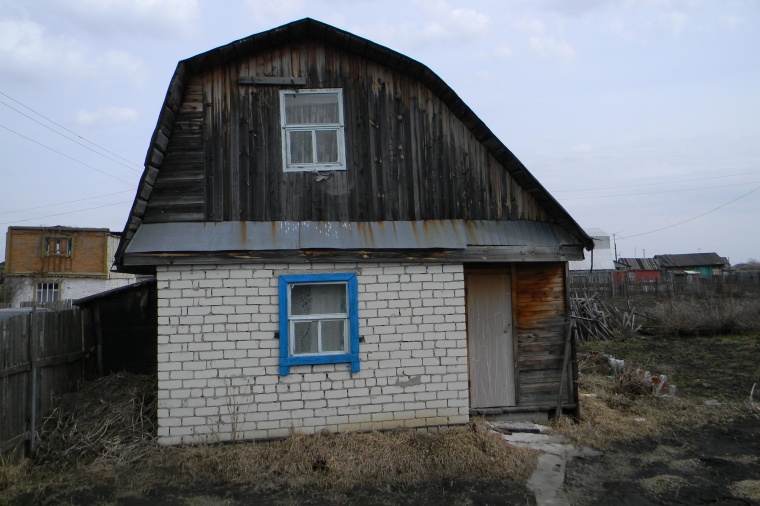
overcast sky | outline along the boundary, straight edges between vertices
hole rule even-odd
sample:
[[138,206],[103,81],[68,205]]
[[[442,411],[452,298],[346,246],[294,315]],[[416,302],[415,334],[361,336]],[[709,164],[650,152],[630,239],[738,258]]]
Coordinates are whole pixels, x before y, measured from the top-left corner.
[[760,255],[760,2],[753,0],[465,0],[207,0],[0,0],[0,231],[0,259],[4,259],[6,226],[62,225],[123,230],[166,88],[179,60],[307,16],[370,39],[424,63],[447,82],[583,227],[614,233],[619,257],[715,251],[735,264]]

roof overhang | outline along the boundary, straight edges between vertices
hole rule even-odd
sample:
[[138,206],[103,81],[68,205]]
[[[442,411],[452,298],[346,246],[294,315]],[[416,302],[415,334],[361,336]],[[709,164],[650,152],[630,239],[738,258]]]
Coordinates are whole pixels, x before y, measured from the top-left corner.
[[300,222],[288,221],[266,222],[223,222],[143,224],[132,239],[123,257],[123,267],[171,264],[220,263],[285,259],[289,261],[368,260],[408,260],[482,262],[535,261],[565,261],[583,259],[583,241],[569,234],[564,227],[546,222],[459,220],[428,220],[424,221],[376,222]]

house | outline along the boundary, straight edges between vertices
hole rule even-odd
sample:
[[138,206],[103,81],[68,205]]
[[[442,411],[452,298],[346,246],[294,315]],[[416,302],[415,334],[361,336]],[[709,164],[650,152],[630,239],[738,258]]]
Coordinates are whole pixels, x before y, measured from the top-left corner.
[[146,166],[115,258],[119,271],[157,275],[159,414],[158,438],[161,444],[283,437],[295,428],[307,433],[463,424],[472,414],[539,413],[577,408],[577,371],[568,335],[567,260],[580,260],[594,242],[446,83],[424,65],[378,44],[314,20],[305,19],[222,46],[178,63],[147,152]]
[[659,265],[654,258],[620,258],[618,262],[623,268],[618,272],[619,278],[619,284],[632,283],[636,284],[649,283],[657,284],[661,278],[661,273]]
[[598,228],[589,228],[584,231],[594,240],[594,247],[590,254],[581,260],[574,260],[569,262],[569,267],[571,279],[571,285],[573,289],[612,290],[616,268],[615,259],[611,245],[610,235]]
[[120,235],[103,228],[82,228],[58,226],[52,227],[8,227],[6,242],[5,278],[3,285],[4,297],[12,307],[26,306],[34,304],[52,304],[75,299],[128,284],[135,280],[135,274],[110,272]]
[[698,274],[702,278],[720,277],[731,265],[726,258],[721,257],[716,253],[712,252],[710,253],[674,254],[662,255],[655,255],[654,259],[660,267],[663,276]]

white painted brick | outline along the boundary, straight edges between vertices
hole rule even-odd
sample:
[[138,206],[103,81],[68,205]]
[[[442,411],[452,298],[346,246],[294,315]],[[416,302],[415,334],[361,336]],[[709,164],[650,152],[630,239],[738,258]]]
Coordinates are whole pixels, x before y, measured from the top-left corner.
[[[159,422],[161,445],[178,440],[196,443],[202,440],[231,440],[231,421],[225,412],[230,402],[226,395],[231,385],[251,393],[238,395],[239,409],[250,412],[244,427],[238,429],[247,437],[270,437],[274,434],[287,434],[292,425],[313,432],[324,426],[331,430],[387,428],[403,425],[445,424],[467,419],[468,413],[463,275],[461,265],[428,266],[419,264],[373,265],[362,264],[359,268],[361,356],[361,372],[351,374],[345,364],[291,367],[291,375],[279,377],[279,341],[272,338],[279,329],[278,274],[286,272],[306,272],[318,268],[336,271],[356,271],[356,264],[311,264],[241,265],[216,269],[213,265],[194,270],[172,266],[159,268],[159,318],[159,359],[161,418]],[[179,415],[168,408],[168,402],[193,406],[194,413]],[[396,385],[398,378],[421,377],[422,382],[412,385]],[[175,424],[167,431],[166,419]],[[174,300],[176,290],[182,291],[178,300]],[[186,409],[173,404],[171,409]]]

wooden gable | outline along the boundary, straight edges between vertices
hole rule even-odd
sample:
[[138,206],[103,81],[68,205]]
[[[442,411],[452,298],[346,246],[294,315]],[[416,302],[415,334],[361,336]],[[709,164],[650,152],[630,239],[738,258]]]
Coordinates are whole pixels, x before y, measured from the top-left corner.
[[[117,256],[117,262],[141,223],[207,222],[272,222],[295,221],[366,222],[440,220],[467,220],[551,222],[566,228],[583,246],[592,247],[591,240],[557,202],[440,78],[421,64],[387,48],[313,20],[305,19],[250,37],[180,62],[170,85],[146,161],[146,167]],[[283,171],[279,92],[296,87],[342,89],[345,124],[346,170],[322,174]]]

